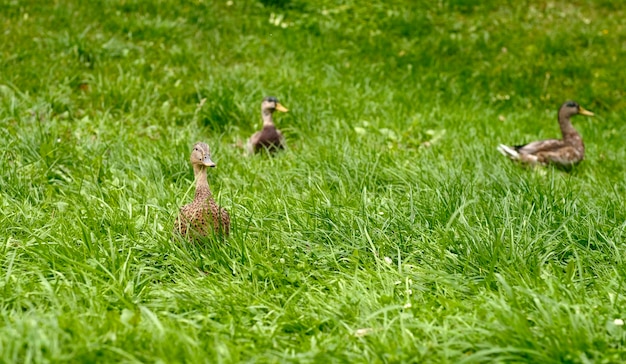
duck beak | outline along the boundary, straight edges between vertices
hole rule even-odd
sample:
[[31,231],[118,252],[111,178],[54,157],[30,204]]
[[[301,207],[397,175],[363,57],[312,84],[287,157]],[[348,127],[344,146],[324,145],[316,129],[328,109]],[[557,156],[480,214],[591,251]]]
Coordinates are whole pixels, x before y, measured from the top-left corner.
[[276,110],[280,111],[281,112],[288,112],[288,109],[281,104],[280,103],[276,103]]
[[203,160],[202,162],[204,166],[209,167],[216,167],[216,165],[211,159],[209,155],[205,155]]
[[580,107],[579,110],[579,114],[589,116],[594,116],[594,113],[585,109],[582,107]]

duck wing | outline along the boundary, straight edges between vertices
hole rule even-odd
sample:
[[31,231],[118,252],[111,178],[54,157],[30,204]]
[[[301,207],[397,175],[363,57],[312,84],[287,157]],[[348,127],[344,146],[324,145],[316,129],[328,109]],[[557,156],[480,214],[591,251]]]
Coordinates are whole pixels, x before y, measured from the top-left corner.
[[546,140],[537,141],[522,145],[518,145],[513,147],[518,153],[523,154],[535,154],[543,152],[549,152],[558,150],[569,145],[562,140],[554,139],[548,139]]
[[537,158],[540,163],[546,164],[551,163],[563,167],[570,167],[575,164],[581,161],[584,157],[584,151],[571,145],[564,145],[559,148],[555,148],[548,150],[543,150],[536,153]]
[[499,145],[498,150],[503,154],[514,160],[518,160],[525,163],[534,164],[553,164],[564,167],[569,167],[581,161],[584,156],[584,149],[576,147],[561,140],[553,139],[549,139],[511,147],[504,145]]
[[259,144],[259,139],[260,141],[262,131],[257,131],[259,132],[254,133],[248,140],[246,147],[248,154],[254,154],[256,151]]

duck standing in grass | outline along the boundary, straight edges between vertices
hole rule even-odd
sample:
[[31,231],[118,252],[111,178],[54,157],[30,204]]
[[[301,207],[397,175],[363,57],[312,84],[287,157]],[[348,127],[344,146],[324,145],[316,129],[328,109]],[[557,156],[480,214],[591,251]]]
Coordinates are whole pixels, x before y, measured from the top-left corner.
[[264,97],[261,107],[263,123],[263,127],[262,130],[255,133],[249,138],[247,145],[247,150],[250,155],[266,149],[268,152],[272,153],[285,148],[285,142],[282,134],[276,127],[273,121],[273,114],[275,111],[288,112],[287,108],[280,104],[276,97]]
[[230,218],[228,212],[224,209],[218,206],[212,196],[207,179],[207,168],[212,168],[217,165],[212,161],[209,147],[206,143],[198,142],[193,147],[190,160],[194,170],[196,188],[194,202],[181,207],[179,215],[175,223],[174,230],[183,236],[192,238],[193,241],[198,237],[204,237],[208,235],[212,232],[223,236],[228,236],[230,228]]
[[545,165],[552,164],[562,168],[569,168],[583,160],[584,156],[584,144],[581,136],[574,128],[570,120],[572,116],[579,114],[593,117],[593,113],[583,108],[577,103],[573,101],[566,101],[560,108],[558,114],[558,119],[562,135],[562,139],[550,139],[532,142],[528,144],[515,146],[499,145],[498,150],[504,155],[514,160],[531,165]]

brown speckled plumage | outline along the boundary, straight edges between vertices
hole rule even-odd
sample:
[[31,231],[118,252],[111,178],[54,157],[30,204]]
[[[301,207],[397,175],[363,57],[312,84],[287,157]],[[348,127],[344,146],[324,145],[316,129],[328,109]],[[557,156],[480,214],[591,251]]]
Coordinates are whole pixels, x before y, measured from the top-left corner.
[[272,153],[285,148],[285,143],[283,135],[276,127],[273,121],[273,114],[275,111],[286,112],[289,110],[282,106],[275,97],[265,97],[261,105],[263,124],[262,130],[255,133],[249,138],[247,146],[248,153],[251,154],[257,153],[263,150],[266,150],[271,153]]
[[511,159],[530,165],[545,165],[552,164],[564,168],[569,168],[583,160],[585,150],[582,138],[572,125],[570,118],[577,114],[593,116],[591,112],[586,110],[574,101],[566,101],[560,108],[558,114],[559,123],[562,134],[562,139],[551,139],[532,142],[524,145],[510,146],[501,144],[498,148],[500,152]]
[[193,202],[182,207],[178,217],[175,222],[174,231],[193,240],[198,237],[203,237],[215,233],[222,236],[228,236],[230,229],[230,218],[228,212],[224,209],[219,207],[214,200],[208,184],[206,171],[208,167],[215,167],[215,163],[211,160],[209,147],[206,143],[198,142],[194,146],[190,159],[194,169],[196,185],[195,197]]

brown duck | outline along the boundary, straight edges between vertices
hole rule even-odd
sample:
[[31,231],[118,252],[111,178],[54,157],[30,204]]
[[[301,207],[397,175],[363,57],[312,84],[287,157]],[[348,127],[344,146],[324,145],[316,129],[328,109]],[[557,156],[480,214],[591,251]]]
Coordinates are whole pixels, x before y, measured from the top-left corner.
[[499,145],[498,150],[504,155],[514,160],[531,165],[545,165],[552,164],[558,167],[568,168],[578,163],[583,160],[585,148],[581,135],[574,128],[570,120],[572,116],[579,114],[593,117],[593,113],[583,108],[577,103],[573,101],[566,101],[560,108],[558,114],[558,119],[562,135],[562,139],[550,139],[532,142],[528,144],[515,146]]
[[285,147],[285,143],[283,135],[276,127],[273,121],[273,114],[275,111],[288,112],[287,108],[280,104],[276,97],[264,97],[261,107],[263,123],[263,127],[262,130],[255,133],[249,138],[247,145],[247,150],[249,154],[253,154],[266,149],[269,152],[275,152]]
[[228,236],[230,228],[230,218],[228,212],[224,209],[218,206],[212,196],[207,179],[207,168],[212,168],[217,165],[212,161],[209,146],[205,143],[199,142],[194,145],[190,160],[194,170],[196,187],[194,202],[181,207],[179,215],[175,223],[174,230],[183,236],[189,237],[193,240],[199,237],[203,237],[213,233],[224,236]]

